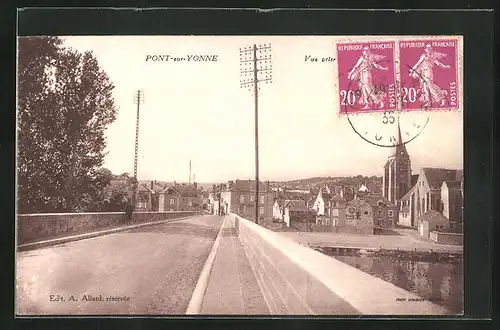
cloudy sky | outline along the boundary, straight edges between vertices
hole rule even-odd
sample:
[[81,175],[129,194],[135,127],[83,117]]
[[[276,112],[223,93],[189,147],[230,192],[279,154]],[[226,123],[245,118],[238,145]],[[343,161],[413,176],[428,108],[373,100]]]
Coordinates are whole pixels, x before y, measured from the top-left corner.
[[[256,43],[271,43],[273,60],[273,84],[262,84],[259,96],[260,176],[262,180],[285,180],[317,176],[380,175],[390,150],[367,143],[354,132],[345,116],[339,116],[338,98],[334,90],[336,76],[333,69],[335,62],[321,62],[321,58],[333,55],[335,37],[256,37],[132,36],[73,36],[64,38],[65,45],[83,51],[93,51],[101,66],[107,73],[115,86],[114,97],[119,110],[117,119],[107,130],[107,155],[104,166],[118,174],[125,172],[133,173],[136,108],[133,99],[135,89],[144,90],[145,101],[141,108],[140,122],[138,175],[140,180],[188,181],[190,160],[198,182],[221,182],[233,179],[253,178],[255,174],[254,145],[254,106],[252,93],[240,87],[239,48]],[[407,145],[415,174],[424,166],[432,167],[463,168],[463,124],[461,112],[431,112],[427,125],[420,135]],[[146,61],[147,55],[169,55],[173,57],[185,57],[189,55],[218,55],[218,62],[202,62]],[[357,117],[359,125],[370,126],[374,115],[364,115],[365,119]],[[320,58],[318,62],[305,61],[306,54]]]

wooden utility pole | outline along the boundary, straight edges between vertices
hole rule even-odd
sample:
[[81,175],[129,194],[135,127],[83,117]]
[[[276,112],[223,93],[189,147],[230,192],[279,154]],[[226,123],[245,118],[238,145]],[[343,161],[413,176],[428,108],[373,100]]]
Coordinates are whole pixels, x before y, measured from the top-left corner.
[[[272,82],[271,49],[271,45],[258,45],[255,44],[251,47],[240,48],[240,61],[241,87],[248,87],[250,91],[253,84],[254,103],[255,111],[255,176],[255,223],[258,223],[259,215],[259,155],[258,122],[258,99],[259,83],[264,82],[268,83]],[[262,72],[261,78],[259,78],[259,72]],[[246,67],[249,64],[251,68]]]
[[140,108],[140,104],[144,102],[144,94],[142,90],[137,90],[134,99],[134,103],[138,104],[137,105],[136,126],[135,148],[134,163],[134,181],[132,199],[132,204],[135,211],[136,205],[136,199],[138,184],[137,174],[138,160],[138,156],[139,134],[139,124]]
[[257,48],[255,43],[253,47],[254,73],[254,92],[255,122],[255,172],[256,190],[255,199],[256,203],[255,212],[255,223],[258,223],[259,213],[259,155],[258,122],[258,87],[257,64]]

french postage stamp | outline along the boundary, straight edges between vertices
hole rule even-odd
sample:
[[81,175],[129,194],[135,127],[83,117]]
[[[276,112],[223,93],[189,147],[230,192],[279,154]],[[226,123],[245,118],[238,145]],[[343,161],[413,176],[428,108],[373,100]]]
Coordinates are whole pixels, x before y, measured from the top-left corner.
[[402,110],[418,110],[422,109],[435,110],[442,110],[446,109],[451,110],[458,109],[460,105],[459,97],[458,74],[458,39],[451,39],[430,38],[426,39],[404,39],[398,41],[401,101],[401,106]]
[[383,112],[397,109],[396,82],[395,57],[395,41],[372,41],[370,42],[360,42],[338,43],[336,47],[338,71],[338,99],[340,111],[344,113]]

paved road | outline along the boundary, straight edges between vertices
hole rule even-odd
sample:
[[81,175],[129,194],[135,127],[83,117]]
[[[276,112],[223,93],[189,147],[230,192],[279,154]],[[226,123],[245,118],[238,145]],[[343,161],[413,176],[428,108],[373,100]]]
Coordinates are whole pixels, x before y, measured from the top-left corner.
[[[48,314],[184,314],[203,266],[222,223],[222,216],[205,215],[165,224],[141,228],[32,251],[21,252],[17,254],[16,310],[18,315]],[[102,297],[103,301],[83,300],[90,295],[97,298]]]

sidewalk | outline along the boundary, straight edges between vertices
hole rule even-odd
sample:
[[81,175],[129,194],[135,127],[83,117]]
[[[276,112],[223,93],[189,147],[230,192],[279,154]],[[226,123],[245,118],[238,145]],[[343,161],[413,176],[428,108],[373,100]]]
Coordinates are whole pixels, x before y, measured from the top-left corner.
[[211,271],[208,283],[203,300],[200,314],[206,315],[213,314],[221,315],[234,314],[254,315],[271,314],[265,301],[259,285],[242,245],[230,220],[226,216],[221,231],[221,235],[218,250]]
[[452,252],[463,252],[463,246],[455,245],[444,245],[422,240],[413,235],[371,235],[351,234],[329,233],[289,232],[280,232],[280,234],[289,238],[301,244],[322,247],[356,248],[365,249],[383,249],[390,250],[419,251]]

